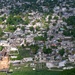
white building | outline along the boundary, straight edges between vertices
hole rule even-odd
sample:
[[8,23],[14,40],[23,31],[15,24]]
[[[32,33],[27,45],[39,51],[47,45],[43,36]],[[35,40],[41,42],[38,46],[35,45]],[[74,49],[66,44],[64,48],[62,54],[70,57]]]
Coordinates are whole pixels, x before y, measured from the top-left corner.
[[59,63],[59,67],[64,67],[66,63],[66,61],[62,61]]
[[29,62],[33,61],[33,58],[31,57],[26,57],[28,58],[23,58],[23,62]]
[[47,64],[46,62],[46,67],[49,68],[55,67],[54,66],[54,64],[50,62],[48,62]]
[[75,54],[73,55],[69,55],[68,58],[70,62],[75,62]]
[[9,45],[8,41],[2,40],[0,42],[0,46],[7,46],[5,47],[9,46]]
[[33,42],[33,38],[35,38],[31,35],[28,35],[26,38],[26,42],[29,43]]

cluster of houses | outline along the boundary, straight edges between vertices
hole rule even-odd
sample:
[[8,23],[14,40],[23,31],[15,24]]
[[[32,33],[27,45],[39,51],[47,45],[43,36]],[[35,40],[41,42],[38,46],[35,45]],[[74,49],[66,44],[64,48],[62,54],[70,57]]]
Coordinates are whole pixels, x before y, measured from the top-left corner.
[[[2,60],[2,63],[5,59],[7,60],[6,64],[7,62],[8,64],[8,60],[6,56],[10,57],[10,58],[9,62],[13,64],[18,64],[23,63],[30,62],[31,66],[35,65],[34,64],[39,62],[40,63],[45,63],[47,68],[51,69],[51,68],[55,67],[60,68],[67,69],[66,66],[68,63],[75,64],[74,61],[75,63],[74,45],[75,45],[72,40],[72,37],[70,36],[65,36],[63,35],[63,31],[65,30],[64,26],[68,27],[66,28],[72,28],[69,26],[67,26],[67,23],[63,21],[63,17],[66,18],[75,14],[75,8],[70,7],[68,6],[70,5],[66,4],[66,0],[65,2],[59,3],[59,5],[57,5],[53,8],[53,12],[52,15],[46,15],[45,17],[45,21],[48,22],[49,20],[49,16],[51,16],[52,17],[50,21],[50,23],[48,23],[49,27],[49,29],[48,30],[44,29],[44,22],[42,22],[43,14],[38,12],[37,10],[37,12],[31,11],[31,13],[28,13],[28,18],[30,19],[30,23],[27,25],[21,25],[21,23],[13,33],[11,32],[5,32],[4,30],[4,37],[8,38],[5,40],[0,40],[0,46],[4,46],[5,50],[2,50],[0,53],[0,64]],[[35,57],[25,57],[21,60],[10,60],[12,59],[16,59],[19,54],[18,48],[16,47],[24,45],[25,46],[29,45],[27,46],[35,45],[35,44],[39,46],[38,52],[33,56]],[[43,52],[43,48],[45,44],[46,46],[46,48],[50,48],[52,49],[52,53],[48,54],[46,54]],[[42,36],[45,37],[44,34],[46,33],[47,34],[46,38],[47,37],[45,41],[39,40],[38,41],[34,39],[34,38],[38,36]],[[66,51],[64,53],[62,57],[59,53],[59,52],[62,48]],[[23,26],[24,28],[24,30],[23,30],[19,27]],[[30,27],[33,27],[33,30],[30,30]],[[19,2],[16,4],[22,5]],[[9,69],[9,66],[4,67],[2,68],[6,68],[8,67]],[[48,9],[44,7],[46,11],[48,10]],[[38,27],[39,27],[39,30],[35,29]],[[2,27],[2,25],[0,25],[1,29]],[[71,68],[72,68],[70,65],[69,69]],[[29,47],[28,50],[31,50]],[[35,22],[34,24],[33,26],[33,22]],[[66,8],[69,7],[69,9]],[[70,13],[67,12],[71,11],[70,12]],[[4,59],[2,58],[3,56],[4,58]],[[63,0],[59,0],[61,1]],[[33,65],[32,63],[33,61]],[[56,17],[58,18],[55,18]],[[40,21],[37,21],[38,20]]]

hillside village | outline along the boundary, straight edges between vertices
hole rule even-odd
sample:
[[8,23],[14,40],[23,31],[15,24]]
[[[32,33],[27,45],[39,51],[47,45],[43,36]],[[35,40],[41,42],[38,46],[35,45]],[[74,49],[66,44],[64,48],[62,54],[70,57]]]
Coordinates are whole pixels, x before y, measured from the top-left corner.
[[[44,63],[46,68],[49,69],[63,69],[61,70],[67,69],[71,69],[75,67],[75,25],[74,27],[75,21],[74,23],[75,17],[75,0],[73,3],[72,1],[74,0],[56,0],[56,3],[54,4],[50,7],[48,7],[49,3],[45,4],[45,0],[37,0],[36,5],[35,2],[25,2],[22,0],[10,0],[12,1],[6,0],[1,0],[2,7],[0,7],[0,56],[1,58],[0,62],[4,60],[1,60],[6,57],[7,57],[6,59],[7,67],[6,65],[2,68],[0,70],[9,69],[9,65],[12,64],[15,66],[21,64],[26,63],[28,62],[32,68],[34,70],[38,69],[35,67],[39,64]],[[50,0],[50,2],[54,3],[54,0]],[[32,9],[34,6],[34,10]],[[21,7],[23,6],[24,8]],[[29,4],[29,8],[28,6]],[[8,61],[9,59],[9,63]],[[18,10],[15,10],[16,9]],[[3,54],[4,53],[6,54]],[[39,67],[40,69],[40,66]]]

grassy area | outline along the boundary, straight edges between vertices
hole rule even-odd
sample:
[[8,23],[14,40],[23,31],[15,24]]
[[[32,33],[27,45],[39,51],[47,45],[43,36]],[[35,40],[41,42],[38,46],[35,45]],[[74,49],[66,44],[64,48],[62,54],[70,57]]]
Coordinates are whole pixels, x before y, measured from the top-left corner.
[[42,70],[38,71],[17,71],[11,74],[14,75],[60,75],[60,72],[50,71],[45,70]]
[[60,75],[60,72],[54,71],[42,70],[37,70],[33,71],[32,68],[23,66],[23,67],[20,68],[20,70],[16,70],[10,75]]
[[13,73],[9,73],[7,74],[3,72],[4,73],[0,72],[0,75],[75,75],[75,69],[68,70],[60,71],[56,71],[52,70],[54,71],[45,69],[41,70],[32,70],[32,69],[29,65],[29,63],[27,63],[22,65],[16,66],[11,66],[11,69],[13,69]]
[[[29,63],[27,63],[22,65],[16,66],[11,66],[11,69],[13,69],[13,73],[10,74],[13,75],[60,75],[61,73],[62,72],[55,71],[51,71],[43,69],[44,70],[39,69],[41,70],[32,70],[32,69],[29,65]],[[41,65],[41,64],[40,63],[40,65]],[[18,70],[18,68],[19,68],[19,69]]]
[[6,75],[6,73],[2,72],[0,72],[0,75]]
[[[39,64],[39,62],[35,68],[36,70],[33,70],[34,67],[30,67],[30,63],[24,63],[26,64],[17,65],[19,66],[14,66],[10,65],[10,69],[14,70],[12,71],[14,72],[7,75],[75,75],[75,68],[70,70],[59,71],[57,70],[58,71],[54,70],[49,70],[46,68],[44,63]],[[4,74],[0,74],[1,75],[6,75]],[[42,66],[42,70],[41,68]],[[38,68],[36,68],[36,67],[37,67]]]
[[32,57],[34,55],[32,55],[30,50],[26,50],[25,48],[21,47],[18,48],[19,52],[18,57],[19,60],[24,58],[27,57]]
[[13,73],[7,74],[3,72],[0,72],[0,75],[75,75],[75,69],[74,72],[68,70],[66,71],[61,71],[63,72],[59,71],[52,71],[46,70],[34,71],[27,68],[28,69],[22,70],[15,70]]
[[54,71],[44,70],[36,71],[35,69],[35,71],[28,69],[24,69],[26,70],[19,70],[12,73],[11,75],[75,75],[75,69],[62,71]]

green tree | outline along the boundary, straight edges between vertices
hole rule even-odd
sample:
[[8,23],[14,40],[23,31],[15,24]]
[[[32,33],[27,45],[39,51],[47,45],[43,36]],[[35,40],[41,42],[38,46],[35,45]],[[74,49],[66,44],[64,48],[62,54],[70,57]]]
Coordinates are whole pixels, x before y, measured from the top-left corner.
[[25,17],[24,24],[27,25],[31,22],[30,21],[28,17],[28,14],[26,14]]
[[51,35],[50,38],[50,40],[52,40],[54,36]]
[[74,38],[75,36],[75,29],[74,27],[71,31],[71,34]]
[[30,26],[30,31],[34,31],[33,25],[31,28]]
[[70,30],[66,29],[68,30],[64,30],[63,32],[63,35],[67,36],[71,36]]
[[43,47],[43,51],[45,54],[49,54],[52,53],[52,49],[50,48],[46,48],[46,46]]
[[2,25],[2,23],[6,18],[5,14],[3,17],[0,17],[0,22]]
[[46,38],[42,36],[41,36],[34,37],[34,40],[37,41],[45,41],[46,39]]
[[75,16],[70,16],[66,21],[68,25],[75,25]]
[[14,15],[10,15],[8,18],[6,23],[10,25],[13,25],[24,24],[24,22],[20,16],[19,15],[15,16]]
[[63,47],[60,51],[59,49],[59,53],[62,57],[64,55],[65,51],[65,49]]
[[16,27],[11,25],[8,25],[6,29],[5,30],[5,31],[10,32],[14,32],[16,29]]
[[25,28],[23,25],[21,28],[24,32]]
[[58,20],[58,17],[56,16],[53,18],[56,20]]
[[39,31],[40,29],[39,25],[38,27],[37,25],[36,30]]
[[36,54],[39,48],[38,45],[31,45],[30,47],[33,54]]
[[28,25],[30,23],[29,19],[26,19],[24,22],[24,24]]
[[2,35],[4,34],[2,29],[0,27],[0,37],[4,36]]
[[2,46],[0,46],[0,50],[1,52],[4,47]]

